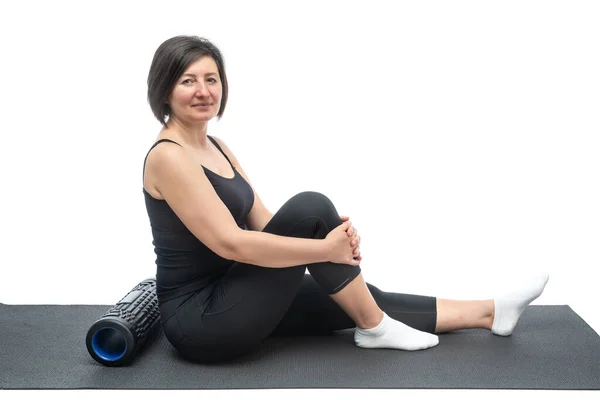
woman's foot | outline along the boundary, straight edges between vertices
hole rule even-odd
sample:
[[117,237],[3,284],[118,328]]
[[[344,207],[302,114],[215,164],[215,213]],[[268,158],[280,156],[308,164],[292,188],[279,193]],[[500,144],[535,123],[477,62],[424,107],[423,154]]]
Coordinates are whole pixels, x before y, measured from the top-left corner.
[[493,320],[491,329],[492,333],[501,336],[507,336],[511,335],[521,315],[525,309],[531,302],[539,297],[543,291],[549,278],[549,273],[542,273],[524,283],[521,288],[512,292],[494,299],[494,309]]
[[356,328],[354,337],[356,346],[367,348],[386,348],[412,351],[425,349],[435,346],[439,344],[438,336],[417,330],[399,321],[392,319],[384,313],[383,319],[380,324],[373,328],[368,329]]

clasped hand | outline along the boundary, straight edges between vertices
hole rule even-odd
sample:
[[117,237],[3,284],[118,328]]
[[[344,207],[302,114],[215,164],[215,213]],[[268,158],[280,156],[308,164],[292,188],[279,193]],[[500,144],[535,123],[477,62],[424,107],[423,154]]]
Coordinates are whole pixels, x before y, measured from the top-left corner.
[[360,254],[360,242],[361,240],[357,230],[349,220],[349,216],[340,216],[342,224],[330,231],[325,240],[329,241],[328,246],[331,250],[329,262],[347,264],[354,266],[359,265],[362,260],[362,256]]

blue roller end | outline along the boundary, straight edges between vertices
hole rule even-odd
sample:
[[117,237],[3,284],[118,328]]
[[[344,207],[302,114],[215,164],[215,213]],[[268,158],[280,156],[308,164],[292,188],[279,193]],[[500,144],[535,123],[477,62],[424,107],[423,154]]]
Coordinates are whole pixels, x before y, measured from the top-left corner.
[[122,333],[116,329],[112,328],[102,328],[94,333],[91,342],[93,351],[101,358],[107,361],[116,361],[123,357],[127,350],[127,343],[126,339]]

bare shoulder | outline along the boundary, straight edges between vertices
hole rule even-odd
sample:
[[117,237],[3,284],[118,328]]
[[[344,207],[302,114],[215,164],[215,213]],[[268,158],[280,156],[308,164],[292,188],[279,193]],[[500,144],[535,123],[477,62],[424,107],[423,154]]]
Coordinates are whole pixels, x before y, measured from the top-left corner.
[[180,161],[186,155],[182,147],[176,143],[165,141],[155,146],[150,152],[147,157],[145,167],[143,184],[146,191],[153,197],[160,200],[164,200],[164,198],[157,187],[156,176],[156,172],[166,166],[174,165]]
[[154,150],[158,150],[153,156],[153,161],[148,172],[152,172],[154,186],[173,211],[193,235],[218,255],[227,259],[232,259],[236,243],[236,239],[239,228],[231,213],[215,191],[211,183],[203,171],[185,149],[173,143],[166,143],[163,147],[162,143]]

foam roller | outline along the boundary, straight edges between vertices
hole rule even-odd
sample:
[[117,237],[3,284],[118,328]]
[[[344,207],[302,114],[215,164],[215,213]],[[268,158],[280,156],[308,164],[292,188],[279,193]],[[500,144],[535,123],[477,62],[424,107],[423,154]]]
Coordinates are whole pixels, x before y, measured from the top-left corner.
[[160,326],[159,320],[160,314],[158,307],[158,301],[156,293],[156,278],[150,278],[142,281],[92,325],[86,334],[86,345],[89,353],[95,360],[107,366],[124,366],[130,364],[136,355],[145,344],[147,340]]

